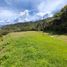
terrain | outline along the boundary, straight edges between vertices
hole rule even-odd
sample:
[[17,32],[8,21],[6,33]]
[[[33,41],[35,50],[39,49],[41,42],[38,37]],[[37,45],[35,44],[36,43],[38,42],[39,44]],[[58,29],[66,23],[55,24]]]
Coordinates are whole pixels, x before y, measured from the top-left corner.
[[0,67],[67,67],[67,42],[65,41],[64,41],[63,37],[62,40],[59,36],[59,38],[56,36],[50,35],[47,33],[39,32],[31,31],[28,31],[24,32],[20,32],[10,33],[7,35],[2,37],[0,41]]

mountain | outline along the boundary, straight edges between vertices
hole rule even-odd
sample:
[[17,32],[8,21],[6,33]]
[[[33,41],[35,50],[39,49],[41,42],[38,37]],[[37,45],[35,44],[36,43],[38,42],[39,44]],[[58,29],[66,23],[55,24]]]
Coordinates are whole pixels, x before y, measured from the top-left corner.
[[55,16],[49,19],[49,21],[47,18],[47,26],[43,29],[46,30],[50,30],[61,33],[67,33],[67,5],[62,9],[60,9],[62,10],[58,13],[54,15]]
[[[0,34],[4,35],[10,32],[14,32],[27,31],[34,31],[32,30],[37,31],[49,31],[57,33],[67,33],[67,6],[65,6],[60,12],[56,13],[53,17],[49,17],[49,14],[44,15],[43,18],[47,17],[45,18],[47,19],[38,20],[40,21],[32,21],[26,22],[22,23],[24,22],[19,23],[21,22],[17,23],[17,19],[16,21],[15,19],[16,23],[14,24],[6,25],[1,27],[0,30]],[[51,13],[50,15],[52,15]],[[21,18],[22,20],[22,17]],[[50,18],[47,18],[48,17]]]

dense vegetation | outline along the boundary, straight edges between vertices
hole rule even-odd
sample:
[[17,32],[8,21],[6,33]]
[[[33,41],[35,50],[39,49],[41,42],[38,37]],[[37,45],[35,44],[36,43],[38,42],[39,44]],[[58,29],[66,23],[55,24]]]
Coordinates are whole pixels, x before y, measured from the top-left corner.
[[36,30],[37,23],[35,22],[36,23],[32,22],[27,22],[23,23],[20,23],[14,24],[3,26],[0,30],[0,34],[5,35],[8,33],[13,32],[14,32],[27,31]]
[[67,41],[66,43],[67,39],[65,42],[62,40],[56,38],[58,37],[51,37],[54,35],[48,35],[42,32],[37,32],[31,31],[33,32],[29,31],[27,32],[21,32],[11,33],[3,37],[3,41],[0,41],[0,67],[67,67]]
[[65,6],[60,12],[54,15],[54,17],[47,19],[46,23],[47,21],[47,25],[44,29],[44,30],[53,31],[60,33],[67,33],[67,6]]
[[3,26],[0,30],[0,34],[5,35],[10,32],[14,32],[27,31],[49,31],[57,33],[57,32],[60,33],[67,33],[67,6],[65,6],[60,12],[56,14],[51,18],[49,18],[42,20],[34,22],[30,22],[20,23],[14,24]]

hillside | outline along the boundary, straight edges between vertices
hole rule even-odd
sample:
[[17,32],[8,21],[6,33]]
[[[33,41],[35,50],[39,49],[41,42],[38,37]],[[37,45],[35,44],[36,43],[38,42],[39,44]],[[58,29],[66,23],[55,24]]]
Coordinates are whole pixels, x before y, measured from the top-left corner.
[[49,33],[49,31],[57,33],[67,33],[67,6],[65,6],[60,12],[56,14],[52,17],[45,19],[34,22],[30,22],[20,23],[8,25],[1,27],[0,32],[2,34],[6,34],[11,32],[15,32],[26,31],[48,31]]
[[65,6],[60,12],[54,15],[54,17],[46,19],[47,25],[44,29],[44,30],[53,31],[60,33],[67,33],[67,6]]
[[41,32],[27,31],[29,32],[21,32],[11,33],[3,37],[1,41],[0,42],[0,67],[67,67],[67,42],[64,41],[59,39],[56,37],[52,37],[52,35],[45,34]]
[[7,33],[14,32],[16,32],[27,31],[38,30],[36,28],[38,23],[36,22],[27,22],[23,23],[19,23],[15,24],[6,25],[2,27],[1,26],[0,32],[2,35],[6,35]]

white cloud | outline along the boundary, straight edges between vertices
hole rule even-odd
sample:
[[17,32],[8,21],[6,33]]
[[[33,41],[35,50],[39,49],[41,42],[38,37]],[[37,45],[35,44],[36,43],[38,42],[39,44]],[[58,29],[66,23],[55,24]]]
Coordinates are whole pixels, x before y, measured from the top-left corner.
[[8,18],[12,16],[13,16],[13,12],[12,12],[8,10],[1,10],[0,13],[1,18],[2,17],[7,17],[5,18],[9,17]]
[[9,10],[5,10],[4,9],[0,10],[0,24],[4,23],[2,24],[8,24],[9,21],[10,23],[14,21],[13,20],[19,15],[17,14],[16,13]]
[[18,22],[23,22],[30,21],[29,16],[31,19],[29,12],[29,10],[25,10],[25,11],[19,13],[18,15],[19,17],[18,18]]
[[[37,6],[38,12],[37,15],[43,17],[44,15],[49,14],[49,17],[52,17],[53,16],[52,11],[54,11],[55,9],[58,8],[58,5],[60,5],[59,8],[62,8],[62,6],[64,6],[64,5],[62,5],[64,1],[64,0],[51,0],[51,1],[46,0],[46,2],[44,0]],[[60,4],[61,4],[61,5]]]
[[28,16],[29,15],[29,11],[28,10],[24,10],[26,11],[20,12],[21,17],[22,16],[24,16],[24,15]]
[[[30,19],[31,17],[28,10],[27,10],[20,12],[16,13],[9,10],[0,10],[0,25],[1,23],[5,24],[3,23],[7,24],[15,23],[15,20],[18,19],[16,22],[24,22],[32,20]],[[10,23],[8,23],[8,22],[9,22]]]
[[[4,24],[5,23],[5,24],[10,24],[6,22],[15,23],[15,20],[16,20],[16,22],[36,21],[35,20],[43,19],[43,16],[48,16],[49,15],[49,17],[52,17],[53,16],[52,11],[56,9],[56,7],[60,4],[62,5],[60,7],[63,8],[61,7],[64,2],[63,2],[64,0],[50,0],[49,2],[48,0],[40,0],[39,1],[37,0],[38,1],[26,0],[24,1],[24,0],[5,0],[6,3],[9,5],[12,5],[12,4],[17,4],[22,1],[25,2],[25,1],[29,3],[29,1],[32,2],[32,4],[34,4],[36,7],[35,9],[32,9],[30,11],[27,9],[23,11],[19,11],[18,13],[15,11],[15,12],[13,12],[9,10],[3,9],[0,10],[0,24],[1,22]],[[36,13],[33,15],[30,14],[30,11],[32,11]],[[35,4],[36,1],[38,3],[37,6]],[[30,5],[31,7],[32,5]],[[36,12],[37,10],[38,12]],[[38,2],[39,2],[39,3]]]

